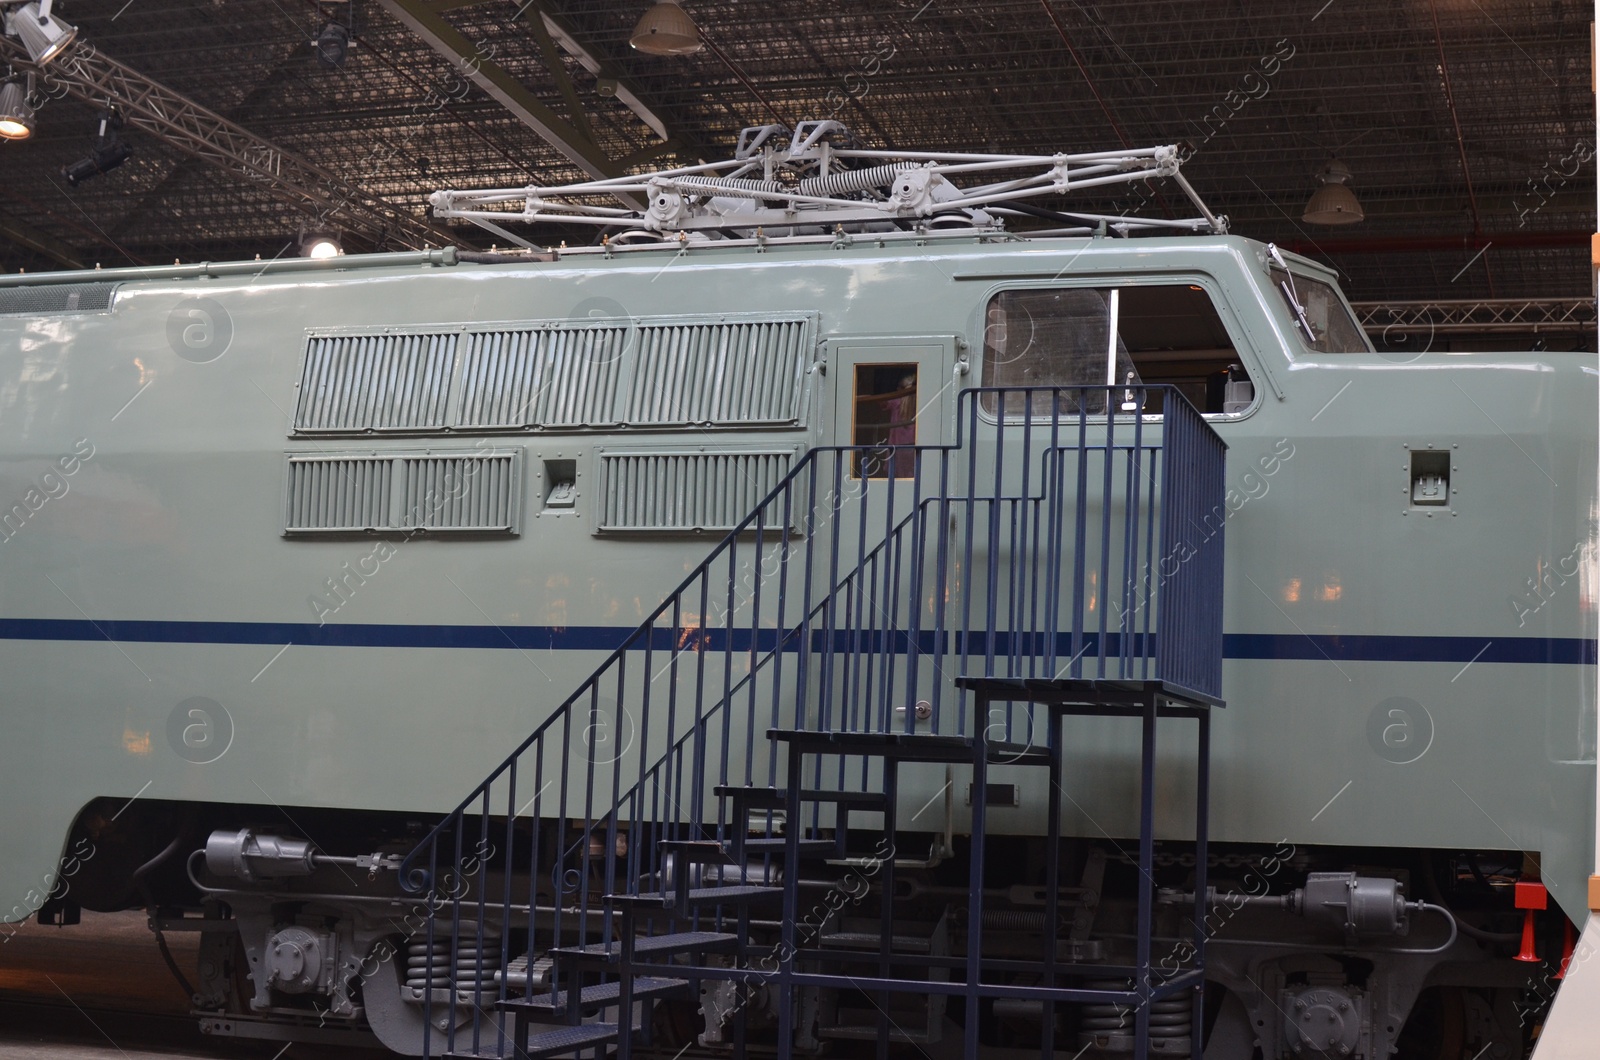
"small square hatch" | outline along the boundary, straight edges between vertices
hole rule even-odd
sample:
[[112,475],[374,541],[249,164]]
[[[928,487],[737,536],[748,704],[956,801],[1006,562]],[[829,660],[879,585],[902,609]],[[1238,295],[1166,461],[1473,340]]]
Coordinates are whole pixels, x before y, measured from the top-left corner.
[[1444,507],[1448,505],[1450,493],[1450,451],[1431,450],[1411,451],[1411,505],[1417,507]]

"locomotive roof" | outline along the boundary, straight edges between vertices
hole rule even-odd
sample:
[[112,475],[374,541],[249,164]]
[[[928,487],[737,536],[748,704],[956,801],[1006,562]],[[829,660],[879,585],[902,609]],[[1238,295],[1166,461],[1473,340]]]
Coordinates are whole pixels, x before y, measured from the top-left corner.
[[[664,256],[700,264],[830,258],[841,263],[864,260],[866,252],[875,257],[1012,257],[1060,251],[1076,254],[1130,252],[1141,257],[1138,268],[1181,268],[1195,264],[1194,255],[1208,255],[1223,250],[1239,254],[1264,254],[1268,245],[1237,235],[1144,236],[1133,238],[1021,234],[992,229],[934,232],[892,232],[798,236],[775,240],[760,236],[711,242],[667,240],[644,244],[559,247],[524,253],[479,253],[448,247],[415,252],[356,254],[324,259],[284,258],[268,261],[195,262],[166,265],[0,275],[0,288],[108,282],[165,281],[368,273],[374,270],[462,266],[601,269]],[[1297,254],[1281,252],[1298,270],[1336,282],[1337,274],[1320,263]],[[1172,259],[1157,263],[1150,254]]]

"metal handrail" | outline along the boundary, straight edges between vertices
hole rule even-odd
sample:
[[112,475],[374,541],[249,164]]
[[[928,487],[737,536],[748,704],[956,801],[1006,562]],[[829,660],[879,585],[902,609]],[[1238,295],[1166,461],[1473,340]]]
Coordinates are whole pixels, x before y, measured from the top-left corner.
[[[655,845],[664,838],[727,838],[727,805],[706,806],[712,784],[780,783],[776,751],[756,759],[756,729],[764,724],[831,731],[913,731],[924,690],[928,730],[966,732],[965,713],[942,704],[954,674],[1162,679],[1213,697],[1220,690],[1222,442],[1179,392],[1167,386],[973,388],[959,394],[956,439],[942,446],[834,446],[813,448],[566,700],[404,858],[401,883],[428,898],[426,983],[456,984],[423,1006],[471,1004],[474,1052],[483,1034],[505,1034],[484,1003],[506,997],[506,982],[493,982],[513,954],[540,952],[567,937],[609,943],[614,932],[604,895],[665,888],[676,867]],[[904,450],[912,457],[908,475],[856,477],[856,458]],[[1023,414],[997,423],[979,413],[989,394],[1020,397]],[[1145,412],[1110,416],[1088,411],[1131,396]],[[519,804],[518,771],[532,771],[533,797]],[[1019,720],[1009,713],[999,723],[1009,741]],[[618,746],[631,720],[638,747]],[[454,1051],[458,1031],[451,1020],[444,1047]],[[666,730],[653,753],[651,722]],[[459,992],[464,973],[474,983],[470,999]],[[581,752],[573,741],[587,721]],[[548,930],[534,922],[548,908]]]

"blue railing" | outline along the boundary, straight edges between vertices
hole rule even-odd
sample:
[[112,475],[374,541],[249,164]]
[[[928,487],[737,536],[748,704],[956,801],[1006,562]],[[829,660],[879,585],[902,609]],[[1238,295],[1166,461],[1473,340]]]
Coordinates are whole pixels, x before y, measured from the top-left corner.
[[[412,960],[405,987],[430,1027],[426,1051],[503,1055],[507,1041],[494,1004],[519,988],[505,971],[515,957],[537,957],[558,945],[612,942],[615,925],[605,895],[667,890],[674,867],[658,848],[663,839],[729,837],[736,824],[718,785],[782,785],[782,763],[764,730],[965,733],[968,713],[952,681],[960,675],[1161,680],[1214,698],[1220,693],[1224,444],[1176,389],[1165,387],[967,389],[957,398],[957,441],[945,447],[816,447],[499,767],[405,859],[401,878],[428,914],[405,948]],[[1032,718],[1006,716],[1004,740]]]

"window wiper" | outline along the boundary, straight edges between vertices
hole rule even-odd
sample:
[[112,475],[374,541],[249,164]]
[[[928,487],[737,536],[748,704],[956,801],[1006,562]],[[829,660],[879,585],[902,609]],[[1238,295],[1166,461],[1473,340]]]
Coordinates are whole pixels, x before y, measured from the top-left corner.
[[1318,340],[1310,324],[1293,284],[1293,274],[1281,253],[1275,244],[1269,243],[1267,249],[1269,257],[1284,272],[1286,279],[1278,282],[1280,289],[1295,315],[1298,324],[1304,332],[1309,342],[1314,345]]

